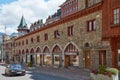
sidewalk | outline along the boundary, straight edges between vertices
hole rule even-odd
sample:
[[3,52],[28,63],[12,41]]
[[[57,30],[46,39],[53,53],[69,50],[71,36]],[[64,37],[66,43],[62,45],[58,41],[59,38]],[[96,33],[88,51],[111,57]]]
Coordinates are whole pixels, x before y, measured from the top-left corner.
[[[74,68],[58,68],[48,67],[44,66],[44,67],[39,66],[41,67],[36,67],[31,71],[35,72],[49,74],[51,75],[64,77],[69,79],[70,80],[90,80],[90,71],[86,69]],[[26,69],[28,70],[27,67]]]

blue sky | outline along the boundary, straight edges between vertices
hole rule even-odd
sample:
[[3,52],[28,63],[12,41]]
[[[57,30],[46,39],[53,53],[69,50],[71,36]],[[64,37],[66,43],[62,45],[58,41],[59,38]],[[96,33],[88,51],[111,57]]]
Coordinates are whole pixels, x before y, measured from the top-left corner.
[[0,4],[4,4],[9,3],[14,1],[18,1],[16,0],[0,0]]
[[39,20],[37,19],[43,19],[44,23],[45,22],[47,17],[50,15],[54,14],[59,8],[59,4],[60,5],[66,0],[0,0],[0,32],[5,32],[5,25],[6,27],[6,31],[7,33],[5,34],[10,34],[14,32],[17,32],[17,28],[20,22],[20,20],[23,14],[24,16],[24,17],[28,26],[29,29],[30,25],[31,24],[35,22]]
[[[10,3],[18,0],[0,0],[0,4],[5,4]],[[49,0],[45,0],[43,1],[47,1]]]

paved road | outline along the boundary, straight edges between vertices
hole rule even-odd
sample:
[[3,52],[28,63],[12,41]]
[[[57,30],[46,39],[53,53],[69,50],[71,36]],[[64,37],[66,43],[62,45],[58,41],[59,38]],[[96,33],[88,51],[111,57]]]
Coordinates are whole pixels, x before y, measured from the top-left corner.
[[4,74],[5,67],[4,66],[0,66],[0,80],[70,80],[62,77],[56,76],[55,76],[48,74],[40,73],[31,71],[27,71],[27,74],[24,76],[15,76],[9,77]]

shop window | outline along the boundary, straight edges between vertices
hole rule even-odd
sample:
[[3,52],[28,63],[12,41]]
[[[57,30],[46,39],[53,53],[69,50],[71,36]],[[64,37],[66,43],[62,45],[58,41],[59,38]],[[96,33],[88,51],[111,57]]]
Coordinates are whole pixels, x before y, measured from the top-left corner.
[[49,65],[53,62],[50,61],[52,61],[52,57],[49,55],[44,55],[44,63],[45,65]]
[[78,66],[79,64],[79,59],[78,55],[71,55],[70,58],[70,65],[73,66]]
[[73,34],[73,26],[69,26],[68,29],[68,36],[74,35]]
[[91,20],[87,22],[87,31],[92,31],[96,30],[96,20],[94,19],[95,20]]
[[119,9],[118,8],[113,10],[113,14],[114,18],[113,17],[114,21],[114,24],[118,24],[119,22],[120,16],[119,18],[120,13],[119,15]]
[[55,65],[59,65],[60,63],[60,56],[58,55],[54,55],[54,63]]

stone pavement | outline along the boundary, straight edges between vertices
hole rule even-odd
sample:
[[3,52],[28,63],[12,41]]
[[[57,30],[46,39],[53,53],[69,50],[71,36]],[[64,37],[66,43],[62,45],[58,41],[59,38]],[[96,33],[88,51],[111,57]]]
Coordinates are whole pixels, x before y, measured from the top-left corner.
[[[56,68],[44,66],[45,67],[36,67],[31,70],[39,73],[43,73],[52,75],[57,76],[68,78],[70,80],[90,80],[90,71],[86,69],[74,68],[73,67],[67,68]],[[30,70],[28,68],[25,69]]]

